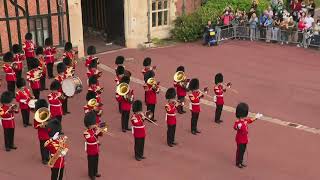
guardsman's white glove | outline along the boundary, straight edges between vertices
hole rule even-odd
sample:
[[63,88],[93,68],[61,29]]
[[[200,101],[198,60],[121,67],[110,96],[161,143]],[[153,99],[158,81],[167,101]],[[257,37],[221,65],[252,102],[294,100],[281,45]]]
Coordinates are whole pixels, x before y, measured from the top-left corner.
[[256,119],[260,119],[262,116],[263,118],[263,114],[257,113],[255,116]]
[[242,125],[240,122],[237,126],[238,129],[241,129]]
[[59,137],[59,132],[56,132],[52,138],[53,140],[57,140]]

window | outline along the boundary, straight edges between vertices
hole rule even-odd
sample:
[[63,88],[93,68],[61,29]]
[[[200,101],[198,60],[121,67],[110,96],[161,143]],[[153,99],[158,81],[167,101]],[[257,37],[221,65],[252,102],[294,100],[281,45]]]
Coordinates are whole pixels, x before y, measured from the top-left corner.
[[[44,45],[44,40],[49,37],[48,30],[48,19],[46,18],[42,18],[42,22],[40,18],[36,18],[31,20],[30,21],[30,30],[33,36],[33,41],[36,42],[37,45],[42,46]],[[37,36],[36,34],[37,32]]]
[[152,0],[152,27],[155,27],[168,25],[168,17],[169,19],[168,13],[169,9],[168,8],[168,0]]

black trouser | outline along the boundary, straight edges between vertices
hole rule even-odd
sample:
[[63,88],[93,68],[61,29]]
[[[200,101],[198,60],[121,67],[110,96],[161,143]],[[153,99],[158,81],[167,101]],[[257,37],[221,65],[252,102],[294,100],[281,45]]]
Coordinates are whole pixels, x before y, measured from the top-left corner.
[[15,88],[16,84],[15,83],[17,82],[13,81],[7,81],[7,90],[11,92],[14,97],[15,95]]
[[18,71],[15,71],[16,75],[16,77],[17,79],[21,79],[22,77],[22,70]]
[[147,104],[147,111],[151,111],[152,112],[152,116],[151,120],[154,120],[155,104]]
[[89,155],[87,156],[88,162],[88,173],[89,177],[95,177],[97,175],[98,171],[98,167],[99,155]]
[[134,144],[135,156],[136,158],[140,158],[143,157],[144,152],[144,148],[145,138],[135,138],[135,146]]
[[42,75],[40,79],[40,84],[41,88],[39,89],[43,90],[46,89],[46,76],[44,75]]
[[167,144],[169,145],[174,143],[175,137],[176,125],[168,125],[167,134]]
[[129,121],[130,111],[126,111],[122,110],[121,122],[122,130],[124,130],[128,129],[128,125]]
[[30,124],[29,121],[30,111],[27,109],[21,109],[21,112],[24,126],[25,125],[29,125]]
[[215,118],[215,122],[218,122],[220,120],[222,111],[223,109],[223,105],[218,105],[216,104]]
[[44,162],[47,161],[45,162],[49,161],[49,152],[44,146],[44,145],[47,140],[39,140],[40,146],[40,150],[42,161]]
[[54,63],[48,63],[47,66],[48,77],[50,78],[54,78],[53,71],[53,67]]
[[121,113],[121,104],[122,103],[118,102],[119,113]]
[[[185,96],[178,96],[178,101],[181,105],[182,103],[183,102],[185,101]],[[183,111],[183,107],[184,106],[180,105],[178,107],[178,113],[179,111],[182,112]]]
[[33,94],[35,97],[35,99],[39,99],[40,97],[40,89],[32,89]]
[[27,62],[27,67],[29,72],[31,69],[30,65],[33,60],[33,58],[28,57],[26,58]]
[[63,100],[62,104],[63,114],[67,113],[68,111],[68,97],[67,97]]
[[62,180],[63,178],[63,176],[64,168],[51,168],[51,180]]
[[12,148],[14,145],[14,128],[4,128],[4,136],[5,146],[6,150],[8,148]]
[[245,154],[247,144],[237,144],[236,160],[236,165],[242,164],[243,162],[244,152]]
[[197,129],[197,124],[199,116],[199,112],[190,112],[192,113],[191,122],[191,131],[196,131]]

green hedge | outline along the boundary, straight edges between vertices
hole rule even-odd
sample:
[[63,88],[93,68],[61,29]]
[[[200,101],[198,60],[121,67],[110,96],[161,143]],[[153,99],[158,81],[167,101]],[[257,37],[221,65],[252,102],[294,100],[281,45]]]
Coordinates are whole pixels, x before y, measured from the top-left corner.
[[[177,18],[174,23],[174,28],[172,31],[173,38],[180,41],[188,42],[198,40],[202,35],[203,29],[209,20],[216,22],[217,17],[221,16],[224,10],[227,6],[231,6],[235,10],[237,9],[242,10],[249,11],[251,6],[252,0],[208,0],[206,4],[193,13],[188,15],[183,15]],[[270,0],[259,0],[258,10],[258,14],[262,12],[266,9],[269,4]]]

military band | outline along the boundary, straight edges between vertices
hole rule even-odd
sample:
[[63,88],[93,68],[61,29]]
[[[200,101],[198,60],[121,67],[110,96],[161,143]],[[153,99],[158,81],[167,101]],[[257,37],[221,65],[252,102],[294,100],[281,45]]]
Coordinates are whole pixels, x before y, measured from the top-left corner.
[[96,94],[94,92],[90,91],[89,91],[86,96],[86,98],[87,102],[85,106],[83,106],[84,111],[85,115],[90,112],[94,112],[96,116],[94,117],[96,118],[95,120],[96,124],[100,124],[101,120],[100,121],[103,112],[102,105],[102,103],[97,99],[96,98]]
[[41,91],[45,90],[49,90],[46,87],[46,81],[47,69],[44,55],[44,51],[43,47],[39,46],[38,48],[37,46],[36,53],[36,58],[38,59],[39,63],[39,68],[41,71],[40,86],[41,88],[40,89]]
[[63,112],[62,106],[62,102],[64,98],[63,92],[62,94],[60,91],[61,85],[59,81],[55,80],[51,83],[50,87],[51,93],[48,94],[49,109],[52,117],[56,118],[61,124]]
[[88,69],[89,67],[89,66],[94,59],[97,63],[98,64],[100,63],[98,58],[94,56],[96,53],[96,47],[94,46],[89,46],[87,49],[87,51],[88,57],[86,58],[85,65]]
[[57,70],[58,74],[56,75],[55,80],[59,82],[60,84],[60,88],[57,90],[62,94],[63,98],[61,100],[62,103],[63,115],[71,113],[68,110],[68,97],[64,95],[64,92],[62,90],[62,81],[66,79],[67,78],[66,69],[67,71],[67,66],[62,62],[60,62],[57,66]]
[[72,65],[75,70],[76,68],[76,66],[77,62],[76,57],[78,53],[78,52],[73,50],[73,46],[71,42],[67,42],[65,45],[64,52],[62,59],[67,58],[68,58],[72,61]]

